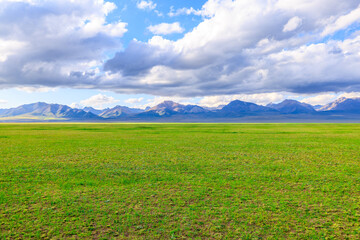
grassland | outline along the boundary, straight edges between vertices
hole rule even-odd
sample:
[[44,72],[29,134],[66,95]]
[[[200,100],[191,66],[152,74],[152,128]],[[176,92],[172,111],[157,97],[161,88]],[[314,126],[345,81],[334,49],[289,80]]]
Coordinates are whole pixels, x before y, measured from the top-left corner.
[[0,124],[0,239],[34,238],[117,239],[179,239],[183,238],[204,239],[360,239],[360,124]]

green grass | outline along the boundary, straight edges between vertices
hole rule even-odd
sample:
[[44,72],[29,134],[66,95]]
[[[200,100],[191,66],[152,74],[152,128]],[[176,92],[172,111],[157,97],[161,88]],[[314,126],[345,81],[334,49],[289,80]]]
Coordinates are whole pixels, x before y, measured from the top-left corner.
[[119,239],[178,239],[182,238],[203,239],[360,239],[360,124],[0,124],[0,239],[34,238]]

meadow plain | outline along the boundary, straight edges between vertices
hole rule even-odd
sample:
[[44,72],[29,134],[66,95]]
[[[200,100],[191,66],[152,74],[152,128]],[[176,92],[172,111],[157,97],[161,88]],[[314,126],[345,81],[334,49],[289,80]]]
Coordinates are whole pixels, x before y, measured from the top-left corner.
[[0,239],[36,238],[113,239],[276,239],[360,239],[360,124],[0,124]]

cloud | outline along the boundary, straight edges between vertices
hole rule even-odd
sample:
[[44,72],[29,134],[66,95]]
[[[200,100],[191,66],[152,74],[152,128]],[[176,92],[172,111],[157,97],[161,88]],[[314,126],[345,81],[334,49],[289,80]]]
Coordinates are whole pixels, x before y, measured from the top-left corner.
[[8,101],[0,99],[0,104],[4,104],[8,103]]
[[157,15],[158,17],[162,17],[165,15],[163,13],[157,10],[154,10],[154,11]]
[[241,94],[235,95],[213,96],[207,96],[201,99],[199,103],[200,105],[210,107],[216,107],[222,105],[226,105],[230,102],[235,100],[239,100],[249,102],[255,103],[261,105],[265,105],[272,102],[273,103],[279,102],[285,99],[286,97],[287,96],[282,93],[265,93],[261,94]]
[[171,6],[170,11],[168,14],[169,17],[175,17],[181,15],[198,15],[198,16],[202,15],[202,11],[200,10],[195,10],[195,9],[191,7],[192,8],[181,8],[176,10],[175,11],[173,6]]
[[315,105],[324,105],[329,103],[336,99],[338,97],[334,94],[321,94],[316,96],[304,98],[304,99],[300,101],[314,106]]
[[143,0],[137,3],[137,8],[144,10],[151,10],[155,9],[157,4],[152,2],[151,0],[147,1],[145,0]]
[[97,94],[85,100],[80,101],[80,104],[84,106],[88,106],[96,108],[102,108],[103,106],[104,105],[111,104],[119,102],[119,100],[116,100],[114,97],[108,96],[101,94]]
[[23,42],[15,40],[8,40],[0,39],[0,62],[5,62],[9,56],[16,54],[16,52],[20,51],[25,48],[26,44],[26,42]]
[[193,98],[179,97],[173,97],[175,96],[169,97],[163,97],[157,96],[152,99],[148,99],[146,104],[138,105],[136,107],[144,109],[148,107],[153,107],[165,101],[171,101],[185,105],[194,105],[195,103],[195,102]]
[[343,97],[348,98],[360,98],[360,92],[347,92],[349,93],[344,93],[339,96],[339,98]]
[[[330,92],[360,92],[360,31],[345,35],[345,39],[334,38],[330,35],[340,30],[345,30],[358,21],[359,0],[332,0],[294,1],[282,0],[267,1],[257,0],[209,0],[199,9],[172,10],[173,14],[190,14],[201,15],[203,21],[178,40],[170,40],[163,36],[152,36],[149,40],[143,41],[133,40],[124,49],[119,40],[127,30],[124,22],[106,22],[107,15],[116,7],[113,3],[86,0],[82,1],[58,0],[49,3],[45,1],[21,2],[3,2],[0,6],[0,42],[14,48],[0,47],[0,88],[25,86],[89,88],[108,90],[120,93],[133,94],[137,93],[164,96],[185,97],[249,95],[280,92],[303,94]],[[145,9],[155,9],[155,3],[148,1],[137,2]],[[108,59],[109,53],[115,52],[114,57]]]
[[345,28],[356,22],[360,22],[360,4],[358,7],[349,13],[341,16],[339,18],[335,19],[335,21],[328,25],[326,27],[323,31],[321,35],[324,36],[335,33],[335,32]]
[[312,93],[335,91],[355,91],[360,88],[360,36],[355,34],[343,40],[329,40],[325,42],[320,41],[322,32],[333,22],[352,12],[359,5],[356,0],[346,0],[340,6],[336,0],[295,1],[290,3],[284,0],[273,1],[227,0],[209,0],[201,9],[203,21],[190,32],[186,33],[183,38],[173,41],[156,35],[147,42],[135,41],[131,42],[128,48],[118,53],[104,65],[104,70],[122,80],[108,79],[108,83],[121,92],[149,93],[155,95],[200,96],[250,94],[273,92]]
[[52,92],[56,91],[56,88],[42,87],[17,87],[16,89],[20,91],[26,92],[29,93],[42,93],[49,92],[53,91]]
[[154,34],[160,35],[164,35],[176,33],[180,33],[184,32],[185,29],[181,27],[179,22],[175,22],[173,23],[163,23],[156,25],[152,25],[148,27],[148,30]]
[[139,98],[132,98],[125,100],[126,103],[133,104],[142,102],[144,99],[143,97]]
[[115,4],[101,0],[97,1],[88,0],[78,1],[67,0],[41,1],[19,1],[14,2],[4,1],[0,5],[0,87],[12,87],[20,86],[27,87],[40,86],[49,87],[64,86],[69,87],[76,86],[87,86],[96,85],[99,71],[96,67],[100,68],[105,51],[122,48],[119,39],[127,31],[125,23],[120,21],[109,23],[105,22],[107,15],[116,8]]
[[85,107],[80,104],[76,103],[72,103],[68,106],[75,109],[83,109],[81,108]]
[[298,17],[294,17],[290,19],[286,24],[283,29],[283,32],[288,32],[296,30],[300,25],[301,27],[302,21],[302,19]]

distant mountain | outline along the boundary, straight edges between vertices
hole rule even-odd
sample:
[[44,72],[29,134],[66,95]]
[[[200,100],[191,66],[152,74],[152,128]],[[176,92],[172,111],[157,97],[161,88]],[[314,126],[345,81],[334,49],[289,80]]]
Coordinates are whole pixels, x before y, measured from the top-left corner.
[[116,118],[129,116],[137,114],[144,112],[145,111],[141,109],[131,108],[123,106],[117,106],[115,107],[110,109],[106,109],[98,115],[104,118]]
[[309,113],[307,114],[315,113],[316,111],[311,105],[304,103],[299,102],[295,100],[291,100],[287,99],[282,102],[278,104],[269,104],[266,106],[274,109],[284,114],[300,114]]
[[36,103],[23,105],[16,108],[13,108],[2,111],[0,117],[3,118],[28,119],[51,120],[61,119],[64,120],[70,120],[75,119],[82,120],[101,119],[97,115],[78,109],[73,109],[65,105],[53,104],[49,104],[41,102]]
[[241,101],[239,100],[235,100],[226,105],[218,112],[230,114],[229,113],[235,114],[239,114],[239,113],[243,114],[250,113],[262,113],[277,112],[276,110],[271,108],[258,105],[253,103]]
[[323,106],[324,105],[312,105],[313,107],[316,111],[320,110]]
[[233,101],[219,109],[215,108],[211,110],[205,108],[197,105],[185,105],[170,101],[166,101],[146,110],[119,106],[109,109],[99,110],[89,107],[82,109],[74,109],[66,105],[54,104],[49,104],[42,102],[22,105],[16,108],[4,109],[0,109],[0,122],[19,121],[50,121],[54,120],[69,121],[73,120],[80,121],[107,121],[130,121],[141,122],[145,121],[152,122],[313,122],[323,121],[326,122],[360,122],[360,98],[349,99],[347,98],[341,98],[315,111],[311,105],[292,100],[286,100],[278,104],[271,104],[264,106],[238,100]]
[[96,115],[99,115],[106,110],[107,110],[109,109],[105,109],[101,110],[95,109],[91,107],[86,107],[82,109],[82,110],[86,112],[90,112]]
[[320,111],[336,111],[350,113],[360,113],[360,98],[348,98],[342,97],[326,105],[321,108],[320,107]]
[[216,107],[202,107],[205,109],[211,111],[215,111],[220,110],[226,105],[220,105]]
[[184,105],[170,101],[164,101],[164,102],[157,105],[151,108],[145,112],[140,115],[153,116],[169,116],[175,114],[197,114],[209,112],[209,110],[207,110],[202,107],[195,105]]

